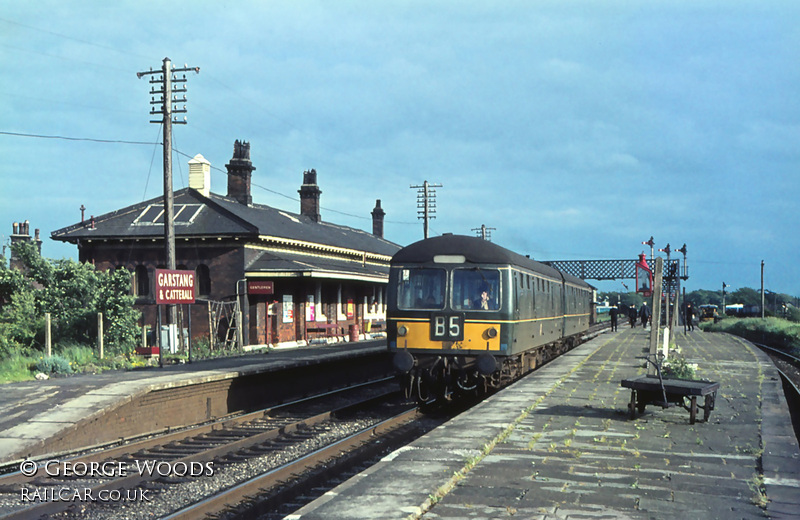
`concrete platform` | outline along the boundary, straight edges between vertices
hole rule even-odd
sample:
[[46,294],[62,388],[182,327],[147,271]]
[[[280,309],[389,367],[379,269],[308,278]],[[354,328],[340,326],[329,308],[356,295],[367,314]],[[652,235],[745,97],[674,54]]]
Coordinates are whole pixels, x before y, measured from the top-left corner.
[[746,341],[727,335],[695,331],[675,338],[688,362],[699,364],[697,376],[721,383],[710,421],[689,425],[689,412],[681,408],[650,407],[634,421],[628,418],[629,389],[620,388],[620,380],[645,373],[643,362],[635,358],[647,350],[649,331],[628,328],[599,336],[558,359],[406,447],[395,452],[287,518],[307,520],[421,518],[438,519],[495,518],[558,519],[597,518],[620,519],[681,518],[726,519],[800,518],[800,454],[777,372],[768,358]]
[[259,374],[387,351],[384,338],[353,343],[342,343],[274,350],[268,354],[257,354],[195,362],[191,364],[175,365],[129,371],[111,371],[95,375],[80,375],[46,380],[4,384],[0,390],[0,464],[24,458],[29,454],[47,452],[48,443],[74,430],[122,409],[127,403],[157,391],[228,380]]

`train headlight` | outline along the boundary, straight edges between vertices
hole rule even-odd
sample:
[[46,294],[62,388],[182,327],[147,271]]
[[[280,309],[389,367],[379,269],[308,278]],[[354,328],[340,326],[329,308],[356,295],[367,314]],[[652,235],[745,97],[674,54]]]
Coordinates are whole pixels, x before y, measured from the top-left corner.
[[497,337],[498,333],[497,329],[493,327],[491,328],[490,328],[486,331],[487,335],[489,338],[493,338]]
[[401,325],[399,327],[398,325],[397,332],[398,336],[406,336],[408,332],[407,326]]

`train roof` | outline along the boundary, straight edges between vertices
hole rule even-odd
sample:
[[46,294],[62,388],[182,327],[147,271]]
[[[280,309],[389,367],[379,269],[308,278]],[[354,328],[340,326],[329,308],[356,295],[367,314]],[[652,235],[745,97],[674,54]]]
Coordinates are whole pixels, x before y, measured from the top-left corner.
[[585,281],[572,275],[558,271],[554,268],[531,259],[483,239],[477,237],[449,234],[422,240],[411,244],[398,251],[391,260],[392,265],[408,263],[423,263],[434,262],[434,257],[444,255],[463,255],[467,263],[480,264],[509,264],[527,268],[538,273],[555,278],[563,278],[568,282],[585,287],[592,288]]

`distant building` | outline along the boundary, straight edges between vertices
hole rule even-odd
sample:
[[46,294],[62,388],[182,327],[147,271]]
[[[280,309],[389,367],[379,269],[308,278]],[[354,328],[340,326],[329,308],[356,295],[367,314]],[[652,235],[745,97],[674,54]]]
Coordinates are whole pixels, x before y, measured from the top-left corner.
[[[40,229],[35,229],[34,237],[30,237],[30,225],[28,219],[23,222],[14,222],[12,225],[12,233],[10,237],[10,248],[9,267],[20,270],[25,269],[22,260],[13,252],[13,246],[23,243],[31,243],[41,255],[42,240],[40,238]],[[2,249],[5,257],[5,245]]]
[[[198,303],[191,306],[191,325],[194,338],[206,336],[213,327],[218,335],[225,333],[214,325],[210,311],[216,302],[240,300],[243,310],[243,332],[245,344],[282,344],[306,341],[317,336],[346,336],[356,325],[361,332],[369,325],[376,325],[385,319],[385,293],[390,259],[400,246],[382,238],[384,212],[378,199],[372,213],[373,233],[322,221],[320,211],[320,191],[315,170],[305,171],[299,191],[301,201],[299,214],[253,203],[251,193],[252,166],[249,143],[236,140],[232,160],[226,166],[228,174],[227,194],[223,196],[210,192],[210,163],[198,154],[189,163],[189,187],[174,193],[174,216],[177,269],[195,270],[195,291]],[[146,324],[156,325],[157,309],[154,299],[154,270],[166,265],[163,200],[159,197],[91,218],[51,233],[53,239],[78,245],[79,261],[92,263],[100,269],[128,269],[133,275],[133,292]]]

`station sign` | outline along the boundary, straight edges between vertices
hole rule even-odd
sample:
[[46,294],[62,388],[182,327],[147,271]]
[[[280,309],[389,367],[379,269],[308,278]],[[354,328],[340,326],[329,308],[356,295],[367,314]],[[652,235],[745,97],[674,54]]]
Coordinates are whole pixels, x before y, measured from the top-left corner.
[[155,278],[156,304],[191,304],[195,303],[195,272],[190,270],[178,270],[156,269]]
[[274,281],[254,280],[249,280],[247,287],[248,294],[263,294],[270,295],[274,293]]

